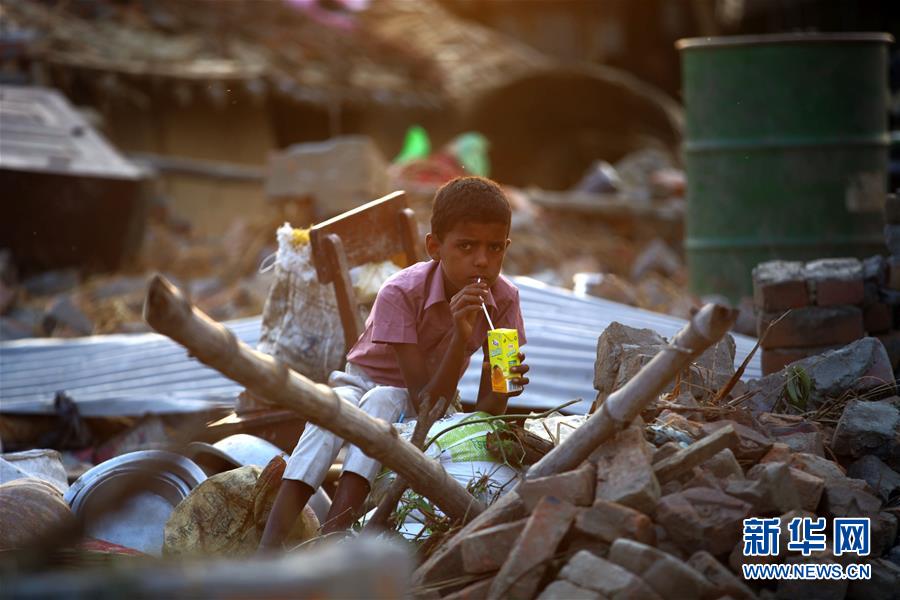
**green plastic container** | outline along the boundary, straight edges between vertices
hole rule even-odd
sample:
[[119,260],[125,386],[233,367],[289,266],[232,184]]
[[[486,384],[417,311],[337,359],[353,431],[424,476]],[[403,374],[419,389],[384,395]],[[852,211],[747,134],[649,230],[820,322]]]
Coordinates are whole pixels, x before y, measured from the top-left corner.
[[699,295],[718,292],[735,301],[752,294],[751,271],[756,264],[775,258],[801,260],[841,256],[866,256],[884,252],[882,209],[887,185],[888,137],[887,124],[887,48],[893,37],[882,33],[846,33],[842,34],[790,34],[684,39],[675,44],[681,52],[686,124],[684,152],[688,184],[688,203],[685,244],[692,292]]

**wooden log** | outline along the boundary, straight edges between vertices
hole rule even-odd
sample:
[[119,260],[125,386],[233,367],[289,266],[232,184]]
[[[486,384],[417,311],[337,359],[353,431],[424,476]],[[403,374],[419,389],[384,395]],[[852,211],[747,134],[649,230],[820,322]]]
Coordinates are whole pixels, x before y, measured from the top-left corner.
[[232,332],[191,305],[177,289],[159,274],[151,280],[144,308],[144,318],[153,329],[171,338],[187,348],[192,356],[244,386],[253,393],[298,412],[310,422],[329,430],[402,476],[416,492],[430,499],[452,519],[466,521],[483,512],[483,504],[472,496],[435,461],[427,459],[421,451],[398,437],[393,427],[384,421],[372,418],[357,407],[341,399],[326,385],[318,384],[295,372],[273,357],[254,350],[238,340]]
[[737,311],[720,305],[708,304],[700,309],[672,341],[620,389],[611,394],[595,413],[563,442],[532,467],[526,474],[527,479],[547,476],[573,469],[589,456],[597,447],[631,422],[649,402],[658,397],[668,383],[691,362],[726,333],[735,320]]

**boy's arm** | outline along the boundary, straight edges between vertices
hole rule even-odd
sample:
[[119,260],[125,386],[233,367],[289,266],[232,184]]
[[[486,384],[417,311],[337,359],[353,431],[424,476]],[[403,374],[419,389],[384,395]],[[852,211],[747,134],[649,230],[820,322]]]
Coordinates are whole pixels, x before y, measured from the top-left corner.
[[460,375],[466,356],[466,341],[471,337],[475,319],[480,315],[481,305],[487,293],[487,284],[480,282],[468,285],[452,297],[450,307],[454,326],[451,338],[436,372],[429,377],[424,359],[416,344],[392,344],[409,391],[411,401],[418,412],[421,397],[424,392],[432,398],[454,398]]

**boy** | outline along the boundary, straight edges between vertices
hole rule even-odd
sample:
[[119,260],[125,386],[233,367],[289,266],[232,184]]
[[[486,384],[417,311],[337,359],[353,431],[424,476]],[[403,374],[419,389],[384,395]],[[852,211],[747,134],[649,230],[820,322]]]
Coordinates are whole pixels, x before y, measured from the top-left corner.
[[[328,382],[338,395],[374,417],[393,423],[402,415],[417,415],[421,397],[455,397],[458,382],[469,363],[470,355],[482,346],[484,359],[476,410],[497,414],[505,413],[508,397],[520,394],[521,390],[504,396],[492,392],[486,342],[488,327],[481,304],[486,305],[496,328],[517,328],[521,345],[526,342],[517,289],[500,272],[509,240],[511,210],[507,198],[496,183],[480,177],[460,177],[446,183],[434,196],[431,232],[425,237],[426,249],[432,260],[412,265],[389,278],[380,289],[362,335],[347,356],[345,372],[333,372]],[[260,545],[262,551],[279,547],[297,515],[323,480],[344,441],[324,429],[308,424],[285,468],[282,484],[268,519]],[[323,528],[324,533],[348,528],[357,517],[380,465],[352,445],[347,453],[331,509]],[[512,382],[524,387],[529,367],[523,363],[511,369],[516,375]]]

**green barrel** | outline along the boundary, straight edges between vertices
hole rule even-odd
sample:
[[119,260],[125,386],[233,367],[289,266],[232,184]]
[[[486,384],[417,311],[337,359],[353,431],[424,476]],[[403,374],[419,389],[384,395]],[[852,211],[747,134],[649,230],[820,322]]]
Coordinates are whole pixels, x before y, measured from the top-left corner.
[[735,301],[752,294],[751,270],[756,264],[774,258],[800,260],[842,256],[866,256],[884,252],[882,209],[887,185],[888,137],[887,126],[887,49],[892,36],[880,33],[849,33],[841,34],[790,34],[684,39],[675,45],[681,51],[683,91],[686,113],[684,153],[688,185],[688,201],[685,244],[692,292],[699,295],[718,292]]

